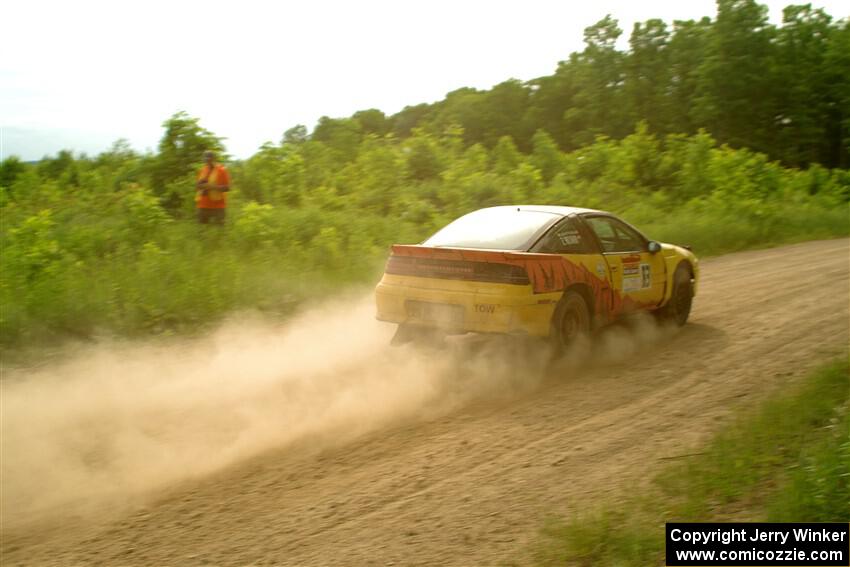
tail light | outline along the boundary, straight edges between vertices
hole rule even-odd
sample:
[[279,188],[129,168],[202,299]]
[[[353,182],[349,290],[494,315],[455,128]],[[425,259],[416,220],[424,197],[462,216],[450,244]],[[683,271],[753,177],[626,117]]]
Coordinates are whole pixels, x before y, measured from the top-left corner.
[[391,255],[387,261],[385,272],[389,274],[445,279],[450,279],[521,285],[528,285],[530,282],[527,271],[522,267],[508,264],[491,262],[479,262],[460,260],[438,260],[427,258]]

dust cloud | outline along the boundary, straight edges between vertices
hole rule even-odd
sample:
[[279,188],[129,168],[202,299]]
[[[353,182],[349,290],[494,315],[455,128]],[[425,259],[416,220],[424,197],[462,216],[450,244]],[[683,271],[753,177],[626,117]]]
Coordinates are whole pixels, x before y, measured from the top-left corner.
[[311,450],[322,450],[396,423],[436,418],[473,401],[505,399],[539,387],[541,380],[577,371],[589,358],[608,357],[616,361],[659,339],[664,332],[645,319],[635,327],[610,331],[592,345],[583,344],[553,367],[546,350],[507,340],[477,341],[455,340],[439,350],[388,346],[395,326],[375,321],[372,295],[338,300],[301,314],[284,325],[244,317],[227,323],[206,338],[155,344],[102,344],[86,348],[63,360],[38,369],[5,370],[2,382],[2,426],[0,474],[4,525],[44,516],[78,514],[139,503],[171,485],[208,474],[272,448],[298,444]]

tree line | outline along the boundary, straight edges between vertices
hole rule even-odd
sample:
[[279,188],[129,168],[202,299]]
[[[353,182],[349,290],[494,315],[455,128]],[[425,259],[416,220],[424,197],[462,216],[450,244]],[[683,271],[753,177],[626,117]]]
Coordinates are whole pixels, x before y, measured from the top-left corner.
[[[584,30],[585,48],[559,63],[554,74],[527,81],[507,80],[488,90],[460,87],[436,103],[412,105],[389,117],[377,109],[359,111],[347,118],[321,118],[311,136],[347,153],[366,134],[390,134],[406,139],[416,127],[437,135],[452,127],[462,127],[464,143],[494,147],[502,136],[510,136],[522,151],[530,151],[534,134],[542,129],[552,137],[562,151],[571,151],[593,142],[599,135],[620,139],[632,132],[636,123],[644,120],[650,132],[663,135],[673,133],[695,134],[702,127],[722,144],[753,149],[789,166],[804,167],[815,162],[830,168],[850,166],[850,19],[835,21],[829,14],[808,4],[786,6],[780,26],[769,23],[767,7],[752,0],[717,0],[717,17],[673,22],[672,26],[657,18],[634,24],[626,51],[617,50],[616,43],[623,32],[611,15]],[[290,131],[296,138],[306,133],[305,129]]]

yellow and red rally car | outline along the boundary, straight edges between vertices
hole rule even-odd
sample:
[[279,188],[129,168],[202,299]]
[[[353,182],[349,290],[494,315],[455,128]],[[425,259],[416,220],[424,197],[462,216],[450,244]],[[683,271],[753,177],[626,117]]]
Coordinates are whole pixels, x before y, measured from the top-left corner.
[[650,240],[634,227],[605,211],[561,206],[501,206],[477,210],[450,223],[420,245],[394,245],[383,276],[376,289],[377,319],[399,324],[393,343],[403,343],[425,334],[500,333],[549,338],[557,349],[564,349],[576,336],[614,321],[623,315],[644,309],[683,326],[689,315],[699,276],[698,259],[689,249]]

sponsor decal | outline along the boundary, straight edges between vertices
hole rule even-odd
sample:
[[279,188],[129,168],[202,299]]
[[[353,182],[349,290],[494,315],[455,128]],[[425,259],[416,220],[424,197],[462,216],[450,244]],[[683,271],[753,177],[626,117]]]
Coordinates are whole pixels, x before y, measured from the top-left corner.
[[624,292],[633,292],[651,288],[651,265],[644,263],[641,264],[636,264],[623,267],[623,278],[622,287]]
[[635,276],[639,275],[640,271],[640,264],[623,264],[623,277]]
[[557,235],[562,245],[567,246],[574,246],[580,244],[580,236],[578,231],[574,229],[567,229]]
[[607,271],[605,266],[602,262],[598,262],[596,265],[596,273],[600,278],[607,279]]
[[642,288],[646,289],[651,287],[651,266],[645,263],[640,265],[641,271],[641,280]]
[[624,277],[622,283],[622,288],[624,292],[630,292],[639,291],[641,288],[641,278],[638,276],[631,277]]

